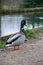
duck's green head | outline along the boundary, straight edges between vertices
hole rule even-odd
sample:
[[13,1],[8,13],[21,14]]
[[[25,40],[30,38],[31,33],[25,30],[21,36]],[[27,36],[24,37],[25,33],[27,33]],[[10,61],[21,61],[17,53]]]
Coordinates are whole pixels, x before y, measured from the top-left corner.
[[26,20],[24,18],[21,22],[21,28],[25,27],[23,26],[26,25]]

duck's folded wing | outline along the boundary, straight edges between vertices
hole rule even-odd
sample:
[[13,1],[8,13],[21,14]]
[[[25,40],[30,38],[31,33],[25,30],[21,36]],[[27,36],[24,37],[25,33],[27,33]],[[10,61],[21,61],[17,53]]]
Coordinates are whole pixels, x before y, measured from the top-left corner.
[[18,39],[21,35],[22,34],[17,34],[12,37],[8,37],[10,38],[6,41],[8,42],[12,42]]

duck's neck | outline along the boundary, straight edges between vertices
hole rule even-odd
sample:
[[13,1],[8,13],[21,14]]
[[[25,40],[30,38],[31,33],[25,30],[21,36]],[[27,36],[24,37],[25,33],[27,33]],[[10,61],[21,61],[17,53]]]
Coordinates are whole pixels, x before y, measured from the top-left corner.
[[20,33],[24,35],[26,34],[25,30],[23,29]]

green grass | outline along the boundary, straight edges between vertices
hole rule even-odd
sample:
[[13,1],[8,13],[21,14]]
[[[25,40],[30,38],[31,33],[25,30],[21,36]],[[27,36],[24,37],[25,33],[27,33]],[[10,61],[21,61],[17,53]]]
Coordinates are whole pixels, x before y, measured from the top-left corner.
[[40,33],[43,33],[43,30],[37,30],[34,32],[38,33],[36,32]]
[[38,30],[35,30],[37,31],[30,29],[32,30],[27,29],[26,31],[26,35],[28,39],[31,38],[35,38],[36,34],[39,33],[43,33],[43,30],[42,29]]
[[0,40],[0,48],[4,48],[5,46],[5,42]]
[[38,30],[38,32],[43,33],[43,30]]
[[34,38],[35,36],[35,32],[36,31],[32,30],[27,29],[26,32],[27,39],[28,38]]

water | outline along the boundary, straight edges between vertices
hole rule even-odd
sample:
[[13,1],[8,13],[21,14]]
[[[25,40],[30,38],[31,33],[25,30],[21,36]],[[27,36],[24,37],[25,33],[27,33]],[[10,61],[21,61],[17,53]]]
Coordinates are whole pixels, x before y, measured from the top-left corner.
[[16,15],[18,16],[14,15],[10,16],[12,15],[8,16],[10,15],[4,15],[6,16],[1,16],[1,36],[4,36],[15,33],[20,31],[20,23],[23,18],[21,15]]
[[[27,15],[27,14],[26,15],[23,15],[23,14],[22,15],[4,15],[4,16],[0,16],[0,36],[6,36],[6,35],[13,34],[13,33],[20,32],[20,23],[21,23],[21,20],[26,19],[27,22],[28,24],[28,27],[27,27],[28,29],[32,29],[33,28],[43,27],[43,16],[42,16],[40,14],[39,15],[34,15],[35,14]],[[40,16],[39,15],[40,15]]]

